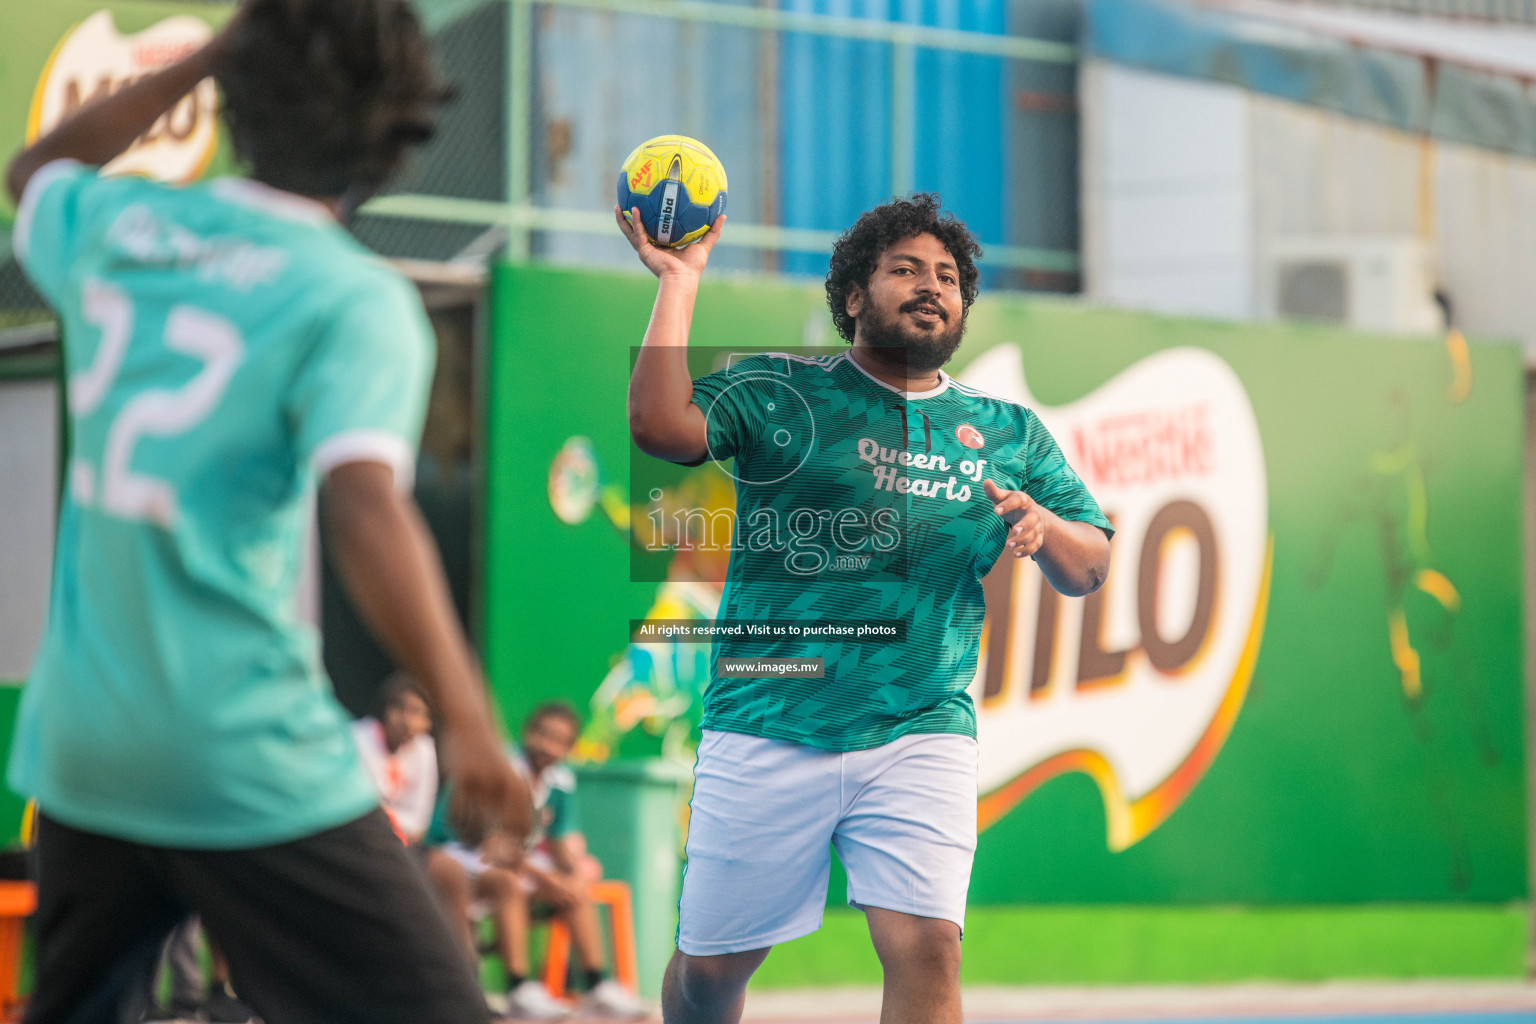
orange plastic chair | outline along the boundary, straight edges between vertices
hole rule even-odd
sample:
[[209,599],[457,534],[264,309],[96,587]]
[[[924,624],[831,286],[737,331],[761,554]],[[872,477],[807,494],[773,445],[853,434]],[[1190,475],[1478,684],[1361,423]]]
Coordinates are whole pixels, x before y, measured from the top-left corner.
[[20,964],[23,943],[25,919],[34,912],[36,905],[36,891],[33,883],[22,881],[0,881],[0,1019],[10,1021],[19,1019],[18,1011],[24,1003],[18,992]]
[[[588,898],[596,905],[609,907],[610,936],[614,975],[617,981],[632,992],[638,992],[638,975],[631,891],[628,885],[622,881],[604,880],[590,884]],[[549,927],[544,978],[545,986],[554,997],[560,998],[565,995],[571,945],[570,931],[564,921],[557,918],[551,921]]]

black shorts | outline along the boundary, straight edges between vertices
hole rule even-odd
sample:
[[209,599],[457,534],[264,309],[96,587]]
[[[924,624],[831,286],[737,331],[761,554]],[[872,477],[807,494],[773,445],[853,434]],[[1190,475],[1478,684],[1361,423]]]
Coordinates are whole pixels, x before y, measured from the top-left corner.
[[36,836],[38,899],[33,993],[25,1020],[39,1024],[115,1024],[133,1018],[170,929],[194,912],[225,955],[237,994],[268,1024],[484,1024],[490,1017],[466,948],[431,891],[423,870],[399,841],[381,810],[335,828],[283,844],[238,850],[191,850],[147,846],[77,830],[40,814]]

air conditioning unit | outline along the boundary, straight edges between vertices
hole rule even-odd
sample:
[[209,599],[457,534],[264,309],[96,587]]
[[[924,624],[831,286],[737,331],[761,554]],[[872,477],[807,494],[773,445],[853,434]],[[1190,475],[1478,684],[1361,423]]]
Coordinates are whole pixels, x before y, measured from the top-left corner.
[[1437,333],[1444,329],[1443,314],[1434,299],[1436,275],[1430,247],[1419,237],[1374,236],[1370,237],[1300,237],[1275,240],[1266,245],[1261,260],[1260,302],[1264,313],[1273,318],[1331,322],[1368,332],[1416,334]]

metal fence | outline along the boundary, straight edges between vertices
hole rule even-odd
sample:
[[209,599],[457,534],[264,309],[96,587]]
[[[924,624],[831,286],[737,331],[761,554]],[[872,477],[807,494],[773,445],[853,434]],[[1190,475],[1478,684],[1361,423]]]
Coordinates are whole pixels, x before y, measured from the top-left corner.
[[30,328],[51,321],[53,315],[31,284],[12,255],[7,251],[0,263],[0,344],[31,344],[36,332]]
[[[730,227],[714,262],[725,269],[821,272],[836,233],[870,204],[917,189],[936,190],[980,235],[991,284],[1073,291],[1078,287],[1076,52],[1081,0],[869,0],[856,7],[887,20],[826,14],[849,5],[825,0],[417,0],[433,35],[438,62],[459,92],[433,141],[415,158],[390,193],[367,204],[351,226],[361,240],[387,256],[476,263],[493,254],[584,265],[630,265],[633,258],[611,222],[613,190],[622,157],[643,138],[675,131],[703,138],[721,157],[731,177]],[[0,238],[0,344],[52,316],[11,256],[7,238]]]
[[469,260],[503,248],[512,257],[594,265],[633,261],[612,223],[613,189],[621,159],[639,140],[672,131],[700,137],[719,154],[731,176],[730,226],[714,261],[728,268],[819,272],[836,234],[861,210],[891,195],[934,189],[978,232],[997,283],[1075,291],[1078,281],[1076,62],[1078,0],[864,4],[865,11],[884,7],[893,20],[834,16],[830,0],[785,0],[783,6],[744,0],[495,0],[461,14],[437,32],[440,64],[459,87],[460,99],[406,181],[364,207],[355,227],[360,237],[390,255]]

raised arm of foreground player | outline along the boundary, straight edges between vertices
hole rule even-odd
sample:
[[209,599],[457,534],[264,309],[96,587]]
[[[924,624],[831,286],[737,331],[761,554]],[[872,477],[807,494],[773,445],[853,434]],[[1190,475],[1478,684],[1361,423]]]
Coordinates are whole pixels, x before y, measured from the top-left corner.
[[640,224],[639,210],[632,210],[633,224],[615,207],[615,219],[644,265],[658,277],[658,293],[630,383],[627,408],[631,436],[639,449],[653,456],[675,462],[690,463],[704,459],[708,451],[705,416],[691,400],[693,389],[686,358],[688,337],[699,281],[709,256],[720,235],[726,217],[720,216],[700,240],[680,250],[661,249],[650,242]]
[[213,63],[226,36],[223,32],[205,46],[173,64],[103,98],[91,102],[12,158],[6,173],[6,186],[13,201],[19,202],[27,184],[38,170],[54,160],[69,159],[93,166],[104,165],[122,153],[160,117],[212,72]]
[[318,329],[289,343],[311,345],[285,396],[294,457],[322,479],[322,516],[335,569],[363,619],[395,660],[424,686],[440,720],[440,763],[453,785],[452,822],[467,836],[500,826],[511,832],[527,834],[530,814],[528,787],[510,767],[493,723],[485,690],[450,600],[440,561],[409,491],[427,403],[436,346],[429,321],[414,288],[402,278],[369,263],[365,273],[323,293],[335,306],[316,320]]

